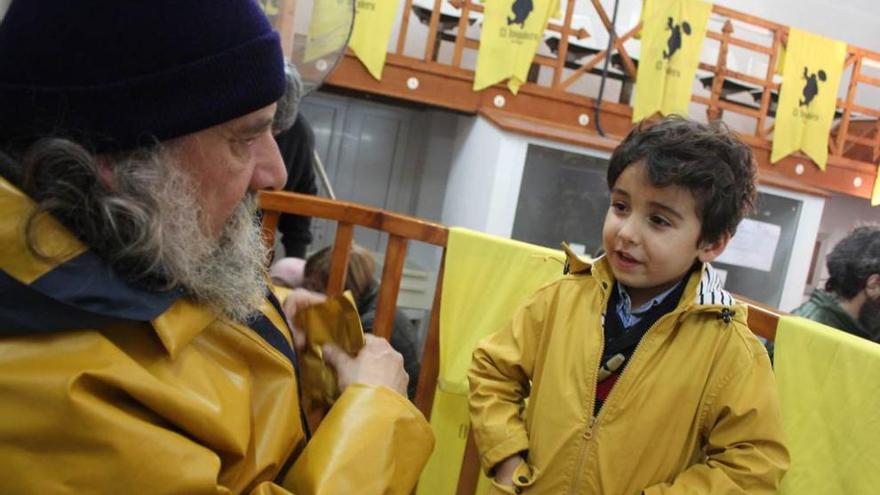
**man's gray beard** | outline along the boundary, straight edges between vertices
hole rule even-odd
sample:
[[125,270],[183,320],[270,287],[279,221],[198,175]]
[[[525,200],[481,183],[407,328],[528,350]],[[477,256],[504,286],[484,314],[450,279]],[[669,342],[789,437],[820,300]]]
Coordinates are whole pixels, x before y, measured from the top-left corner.
[[158,252],[149,257],[155,260],[165,279],[170,285],[183,288],[193,298],[232,320],[244,323],[258,312],[267,290],[265,265],[268,253],[263,241],[257,215],[256,195],[250,192],[236,207],[224,228],[220,238],[216,239],[205,233],[203,218],[192,179],[175,165],[166,165],[165,179],[152,196],[158,208],[160,242],[156,243]]

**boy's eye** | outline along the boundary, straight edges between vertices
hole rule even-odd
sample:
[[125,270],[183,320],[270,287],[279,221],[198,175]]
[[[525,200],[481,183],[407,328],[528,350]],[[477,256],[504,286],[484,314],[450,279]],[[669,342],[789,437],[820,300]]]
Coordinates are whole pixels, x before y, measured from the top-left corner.
[[650,221],[655,225],[664,227],[671,226],[671,223],[669,222],[664,218],[660,216],[655,215],[650,217]]
[[613,209],[619,212],[622,212],[626,210],[626,205],[623,203],[618,201],[616,202],[612,202],[611,207]]

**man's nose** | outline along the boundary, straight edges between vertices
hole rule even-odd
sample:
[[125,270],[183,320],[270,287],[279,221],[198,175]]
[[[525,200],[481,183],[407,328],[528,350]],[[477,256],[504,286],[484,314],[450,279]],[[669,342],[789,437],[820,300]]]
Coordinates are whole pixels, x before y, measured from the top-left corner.
[[256,155],[257,162],[254,171],[251,184],[251,190],[268,189],[273,189],[277,190],[281,189],[285,186],[287,179],[287,169],[281,156],[280,151],[274,138],[268,132],[265,135],[260,137],[259,148]]

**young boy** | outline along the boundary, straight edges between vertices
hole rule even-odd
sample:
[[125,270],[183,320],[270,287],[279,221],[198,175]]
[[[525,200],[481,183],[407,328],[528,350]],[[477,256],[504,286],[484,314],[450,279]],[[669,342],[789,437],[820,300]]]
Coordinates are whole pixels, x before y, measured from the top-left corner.
[[542,288],[514,315],[511,323],[479,344],[469,374],[472,423],[483,466],[494,479],[494,493],[629,495],[634,494],[774,494],[790,459],[783,443],[778,400],[770,363],[763,347],[747,327],[745,306],[734,301],[708,263],[720,255],[754,200],[756,171],[750,149],[723,127],[709,126],[674,117],[634,129],[612,154],[607,177],[612,199],[602,232],[605,255],[589,266],[568,250],[567,277]]

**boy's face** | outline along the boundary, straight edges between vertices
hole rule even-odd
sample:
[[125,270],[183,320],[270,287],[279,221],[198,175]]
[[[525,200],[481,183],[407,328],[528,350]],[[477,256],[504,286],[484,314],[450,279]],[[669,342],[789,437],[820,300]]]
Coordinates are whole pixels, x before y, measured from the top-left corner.
[[603,229],[603,245],[615,277],[627,288],[634,307],[638,306],[672,286],[688,272],[696,258],[706,263],[721,254],[729,239],[727,235],[712,244],[698,243],[701,230],[701,221],[696,212],[696,201],[690,190],[679,186],[657,187],[651,184],[646,168],[641,162],[627,166],[619,176],[611,191],[611,205],[607,213]]

